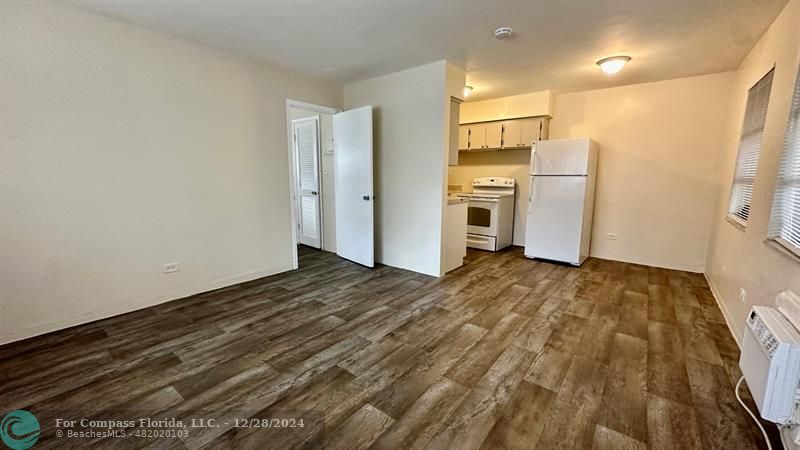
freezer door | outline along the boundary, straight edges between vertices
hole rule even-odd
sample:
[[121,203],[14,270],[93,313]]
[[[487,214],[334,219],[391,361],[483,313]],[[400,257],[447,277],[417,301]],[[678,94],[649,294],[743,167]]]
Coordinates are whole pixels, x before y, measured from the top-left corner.
[[528,201],[528,210],[525,245],[525,256],[564,262],[579,266],[582,262],[580,254],[584,201],[587,178],[582,176],[533,176],[531,180]]
[[588,167],[590,140],[586,138],[546,140],[536,143],[535,149],[532,153],[531,170],[532,175],[587,175]]

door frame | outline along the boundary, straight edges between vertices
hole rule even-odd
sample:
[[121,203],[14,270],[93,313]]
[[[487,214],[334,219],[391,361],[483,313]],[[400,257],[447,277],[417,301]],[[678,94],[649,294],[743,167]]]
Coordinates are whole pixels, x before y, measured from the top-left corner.
[[[298,243],[297,221],[299,209],[297,204],[296,193],[296,187],[297,185],[295,153],[293,136],[293,126],[291,116],[291,108],[302,109],[308,110],[323,114],[335,114],[342,111],[341,109],[299,101],[287,98],[285,102],[286,133],[287,139],[287,147],[289,166],[289,194],[291,211],[290,224],[292,240],[292,269],[298,269],[299,265],[297,249]],[[323,242],[322,229],[323,215],[324,207],[321,207],[320,212],[321,217],[320,222],[320,242]],[[322,194],[322,183],[320,178],[320,205],[323,205]],[[321,154],[318,161],[321,167]],[[323,146],[320,140],[320,149]]]

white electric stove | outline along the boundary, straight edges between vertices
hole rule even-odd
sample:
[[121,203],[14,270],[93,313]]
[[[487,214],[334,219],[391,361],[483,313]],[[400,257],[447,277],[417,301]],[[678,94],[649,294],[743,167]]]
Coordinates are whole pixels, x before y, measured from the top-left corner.
[[469,198],[468,207],[468,215],[467,246],[473,248],[496,251],[511,245],[513,236],[514,204],[516,185],[515,179],[506,177],[484,177],[474,179],[472,183],[473,193],[462,193],[457,195]]

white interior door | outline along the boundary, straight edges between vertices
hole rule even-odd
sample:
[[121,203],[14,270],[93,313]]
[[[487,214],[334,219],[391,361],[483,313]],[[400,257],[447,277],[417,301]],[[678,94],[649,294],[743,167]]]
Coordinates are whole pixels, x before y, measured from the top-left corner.
[[295,154],[297,169],[297,176],[298,231],[299,243],[321,249],[321,214],[319,188],[319,117],[311,117],[292,121],[295,146]]
[[374,217],[372,107],[366,106],[333,115],[335,200],[336,210],[336,249],[339,256],[369,267],[374,267]]

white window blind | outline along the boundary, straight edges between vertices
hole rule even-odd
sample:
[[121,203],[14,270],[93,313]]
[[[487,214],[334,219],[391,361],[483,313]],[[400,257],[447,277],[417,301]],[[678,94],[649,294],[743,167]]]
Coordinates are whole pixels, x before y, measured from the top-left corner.
[[754,180],[756,176],[764,126],[772,83],[773,70],[771,70],[749,90],[744,120],[739,144],[738,153],[728,212],[729,216],[743,225],[747,223],[751,207]]
[[769,228],[769,237],[773,238],[800,256],[800,68],[799,68],[792,100],[789,119],[783,147]]

